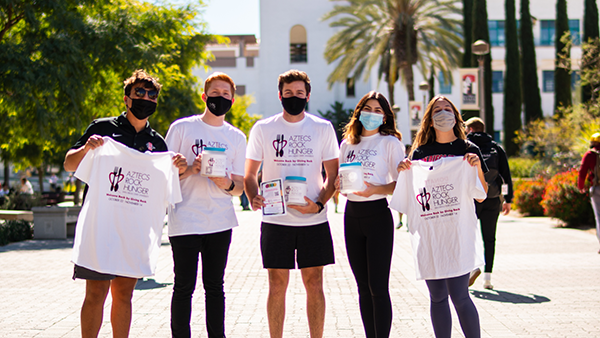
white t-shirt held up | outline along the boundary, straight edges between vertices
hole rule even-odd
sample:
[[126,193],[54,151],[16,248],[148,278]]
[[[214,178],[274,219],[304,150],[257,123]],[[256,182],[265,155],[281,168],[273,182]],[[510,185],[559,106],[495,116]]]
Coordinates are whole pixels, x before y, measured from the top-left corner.
[[[288,176],[298,176],[306,178],[307,186],[307,197],[313,201],[316,201],[323,185],[323,178],[321,172],[322,162],[339,158],[339,151],[335,132],[330,122],[326,120],[307,113],[301,121],[294,123],[286,121],[283,117],[283,112],[268,118],[257,122],[252,129],[249,138],[246,158],[256,161],[263,161],[262,174],[262,180],[267,181],[279,178],[283,180]],[[269,223],[292,226],[304,226],[320,224],[327,221],[326,209],[320,213],[314,214],[303,214],[288,207],[286,215],[264,216],[263,220]]]
[[417,279],[440,279],[460,276],[484,265],[483,244],[475,211],[474,199],[486,199],[486,193],[478,177],[477,167],[473,167],[461,157],[446,157],[433,162],[413,161],[410,169],[400,172],[394,193],[390,202],[390,207],[407,215],[413,250]]
[[[168,228],[169,236],[175,236],[195,234],[207,234],[225,231],[239,225],[232,202],[232,196],[219,187],[211,180],[199,173],[187,177],[181,181],[182,201],[169,210]],[[244,172],[246,144],[246,137],[241,131],[226,122],[221,126],[211,126],[201,120],[201,115],[196,115],[175,121],[170,127],[166,137],[166,142],[169,150],[180,153],[186,157],[188,165],[192,165],[197,155],[202,153],[203,148],[207,147],[216,148],[225,148],[226,162],[226,173],[230,178],[231,174],[243,176]]]
[[88,152],[78,166],[75,176],[89,185],[88,193],[77,222],[72,261],[77,265],[102,273],[134,278],[139,278],[154,275],[158,258],[165,214],[167,207],[181,201],[178,172],[172,162],[173,152],[143,153],[127,147],[107,137],[103,137],[104,145]]

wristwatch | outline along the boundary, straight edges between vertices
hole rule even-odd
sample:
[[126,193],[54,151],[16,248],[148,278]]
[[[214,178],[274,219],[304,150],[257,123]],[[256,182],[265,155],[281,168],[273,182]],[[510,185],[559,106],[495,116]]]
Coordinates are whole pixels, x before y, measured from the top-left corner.
[[229,188],[225,189],[226,192],[231,192],[235,187],[235,181],[232,180],[231,185],[230,184]]
[[321,202],[317,201],[315,204],[319,207],[319,209],[317,213],[317,214],[322,212],[324,208],[324,206]]

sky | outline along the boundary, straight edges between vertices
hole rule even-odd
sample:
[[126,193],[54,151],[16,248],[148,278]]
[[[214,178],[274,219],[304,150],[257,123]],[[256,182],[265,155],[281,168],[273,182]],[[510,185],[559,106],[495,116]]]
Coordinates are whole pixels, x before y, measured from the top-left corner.
[[[204,21],[208,23],[208,32],[214,34],[222,35],[245,34],[253,34],[259,37],[259,0],[202,0],[205,5],[202,15]],[[169,0],[172,4],[192,3],[196,1],[190,0]]]

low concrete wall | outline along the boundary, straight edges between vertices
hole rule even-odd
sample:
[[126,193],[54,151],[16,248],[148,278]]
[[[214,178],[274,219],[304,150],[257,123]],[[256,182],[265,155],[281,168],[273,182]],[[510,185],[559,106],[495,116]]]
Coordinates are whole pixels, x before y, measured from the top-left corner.
[[34,207],[32,208],[34,219],[34,239],[64,239],[68,236],[74,236],[75,230],[75,224],[81,208],[81,206],[71,207],[47,206],[45,207]]

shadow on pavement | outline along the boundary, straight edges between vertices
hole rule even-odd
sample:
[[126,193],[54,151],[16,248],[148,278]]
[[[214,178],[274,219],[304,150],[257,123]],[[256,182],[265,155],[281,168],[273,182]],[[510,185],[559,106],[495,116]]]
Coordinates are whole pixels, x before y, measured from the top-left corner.
[[149,279],[141,280],[143,279],[138,279],[137,284],[136,282],[135,290],[147,290],[164,288],[168,286],[168,285],[172,285],[172,283],[158,283],[153,279]]
[[477,298],[487,300],[505,303],[521,304],[536,303],[543,303],[551,301],[549,298],[533,294],[529,295],[522,295],[508,292],[504,291],[495,290],[487,291],[481,291],[471,290],[471,294]]
[[66,238],[68,239],[48,240],[29,240],[18,242],[11,243],[4,246],[0,246],[0,253],[4,252],[13,251],[36,250],[68,249],[73,248],[73,238]]

